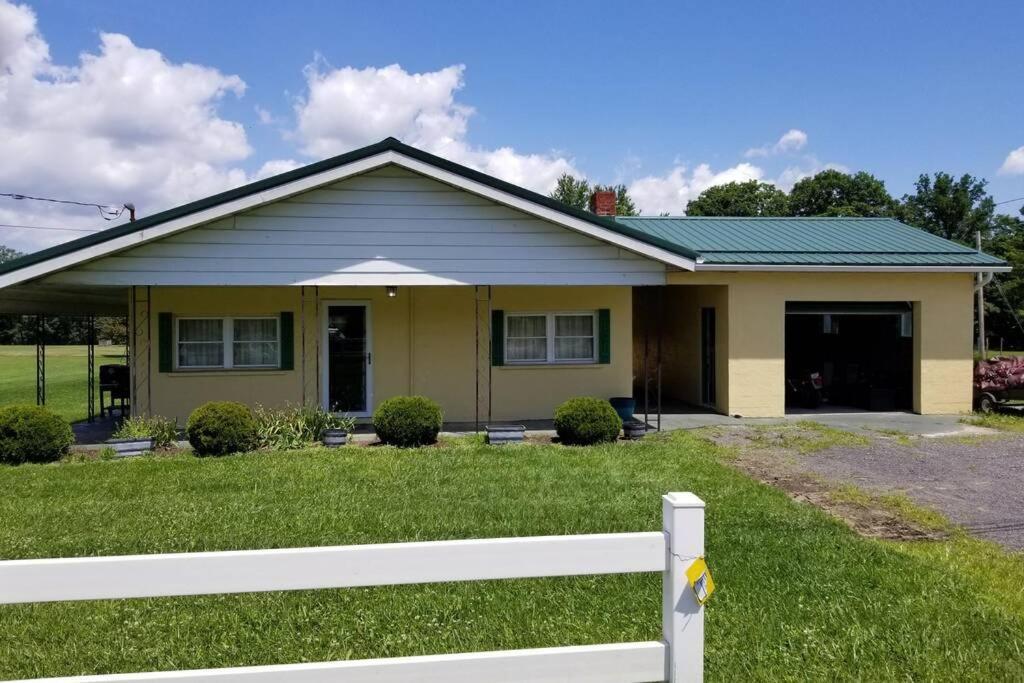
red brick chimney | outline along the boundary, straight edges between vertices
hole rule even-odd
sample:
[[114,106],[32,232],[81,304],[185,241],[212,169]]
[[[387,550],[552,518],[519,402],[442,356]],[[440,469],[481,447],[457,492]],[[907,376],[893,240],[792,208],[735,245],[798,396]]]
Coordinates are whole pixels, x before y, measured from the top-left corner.
[[616,216],[616,193],[613,191],[596,191],[591,195],[590,202],[590,211],[599,216]]

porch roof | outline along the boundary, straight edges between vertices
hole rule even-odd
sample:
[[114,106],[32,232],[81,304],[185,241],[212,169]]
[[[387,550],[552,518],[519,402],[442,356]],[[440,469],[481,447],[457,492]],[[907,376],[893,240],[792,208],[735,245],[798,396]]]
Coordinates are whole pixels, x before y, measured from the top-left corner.
[[82,286],[59,286],[34,283],[26,283],[0,289],[0,314],[55,315],[65,315],[128,316],[129,297],[128,287]]
[[698,254],[697,269],[718,265],[726,266],[909,267],[943,269],[1010,270],[1005,261],[889,218],[834,218],[830,217],[786,218],[753,217],[749,218],[714,217],[617,217],[619,223],[686,248]]

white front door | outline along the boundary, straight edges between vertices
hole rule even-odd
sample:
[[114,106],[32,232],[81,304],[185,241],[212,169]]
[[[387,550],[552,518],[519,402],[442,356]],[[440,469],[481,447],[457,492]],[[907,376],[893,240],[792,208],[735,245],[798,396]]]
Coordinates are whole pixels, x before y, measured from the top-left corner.
[[363,301],[323,301],[321,307],[322,335],[321,340],[322,404],[328,411],[356,416],[368,416],[372,408],[372,368],[373,362],[371,338],[370,303]]

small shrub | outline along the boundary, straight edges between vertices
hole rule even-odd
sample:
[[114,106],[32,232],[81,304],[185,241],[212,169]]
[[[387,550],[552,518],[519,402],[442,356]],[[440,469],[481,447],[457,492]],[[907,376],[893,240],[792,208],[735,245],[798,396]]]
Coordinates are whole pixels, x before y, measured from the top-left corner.
[[590,445],[605,442],[612,442],[616,440],[622,427],[622,421],[609,402],[601,399],[589,397],[570,398],[556,409],[554,418],[555,429],[562,443],[569,445]]
[[323,432],[328,429],[339,428],[351,432],[355,425],[354,417],[335,415],[318,406],[306,406],[288,407],[281,409],[271,409],[258,406],[255,411],[258,432],[259,446],[278,449],[295,449],[305,447],[321,439]]
[[114,438],[123,439],[153,437],[153,448],[170,448],[177,439],[177,425],[175,420],[158,416],[135,416],[123,421],[113,434]]
[[37,463],[53,462],[67,454],[74,441],[74,435],[68,422],[45,407],[28,405],[13,405],[0,409],[0,463],[17,464],[28,462]]
[[381,403],[373,414],[373,427],[381,442],[401,447],[412,447],[430,444],[435,442],[442,426],[443,414],[439,404],[423,396],[401,396],[388,399]]
[[240,403],[227,401],[214,401],[201,405],[192,412],[187,421],[186,430],[189,442],[198,456],[216,456],[251,450],[257,446],[257,423],[250,407]]
[[113,460],[117,458],[117,451],[113,447],[109,446],[103,446],[98,452],[97,458],[101,460],[106,461]]

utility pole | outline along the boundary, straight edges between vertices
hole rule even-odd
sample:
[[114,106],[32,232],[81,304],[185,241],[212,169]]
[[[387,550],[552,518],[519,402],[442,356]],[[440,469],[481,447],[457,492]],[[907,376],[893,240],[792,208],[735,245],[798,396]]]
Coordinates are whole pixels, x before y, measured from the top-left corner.
[[[983,291],[984,287],[983,273],[979,272],[976,276],[976,288],[978,324],[978,330],[977,347],[981,361],[986,359],[985,336],[985,330],[984,295]],[[982,245],[981,231],[976,231],[976,248],[981,253]]]

